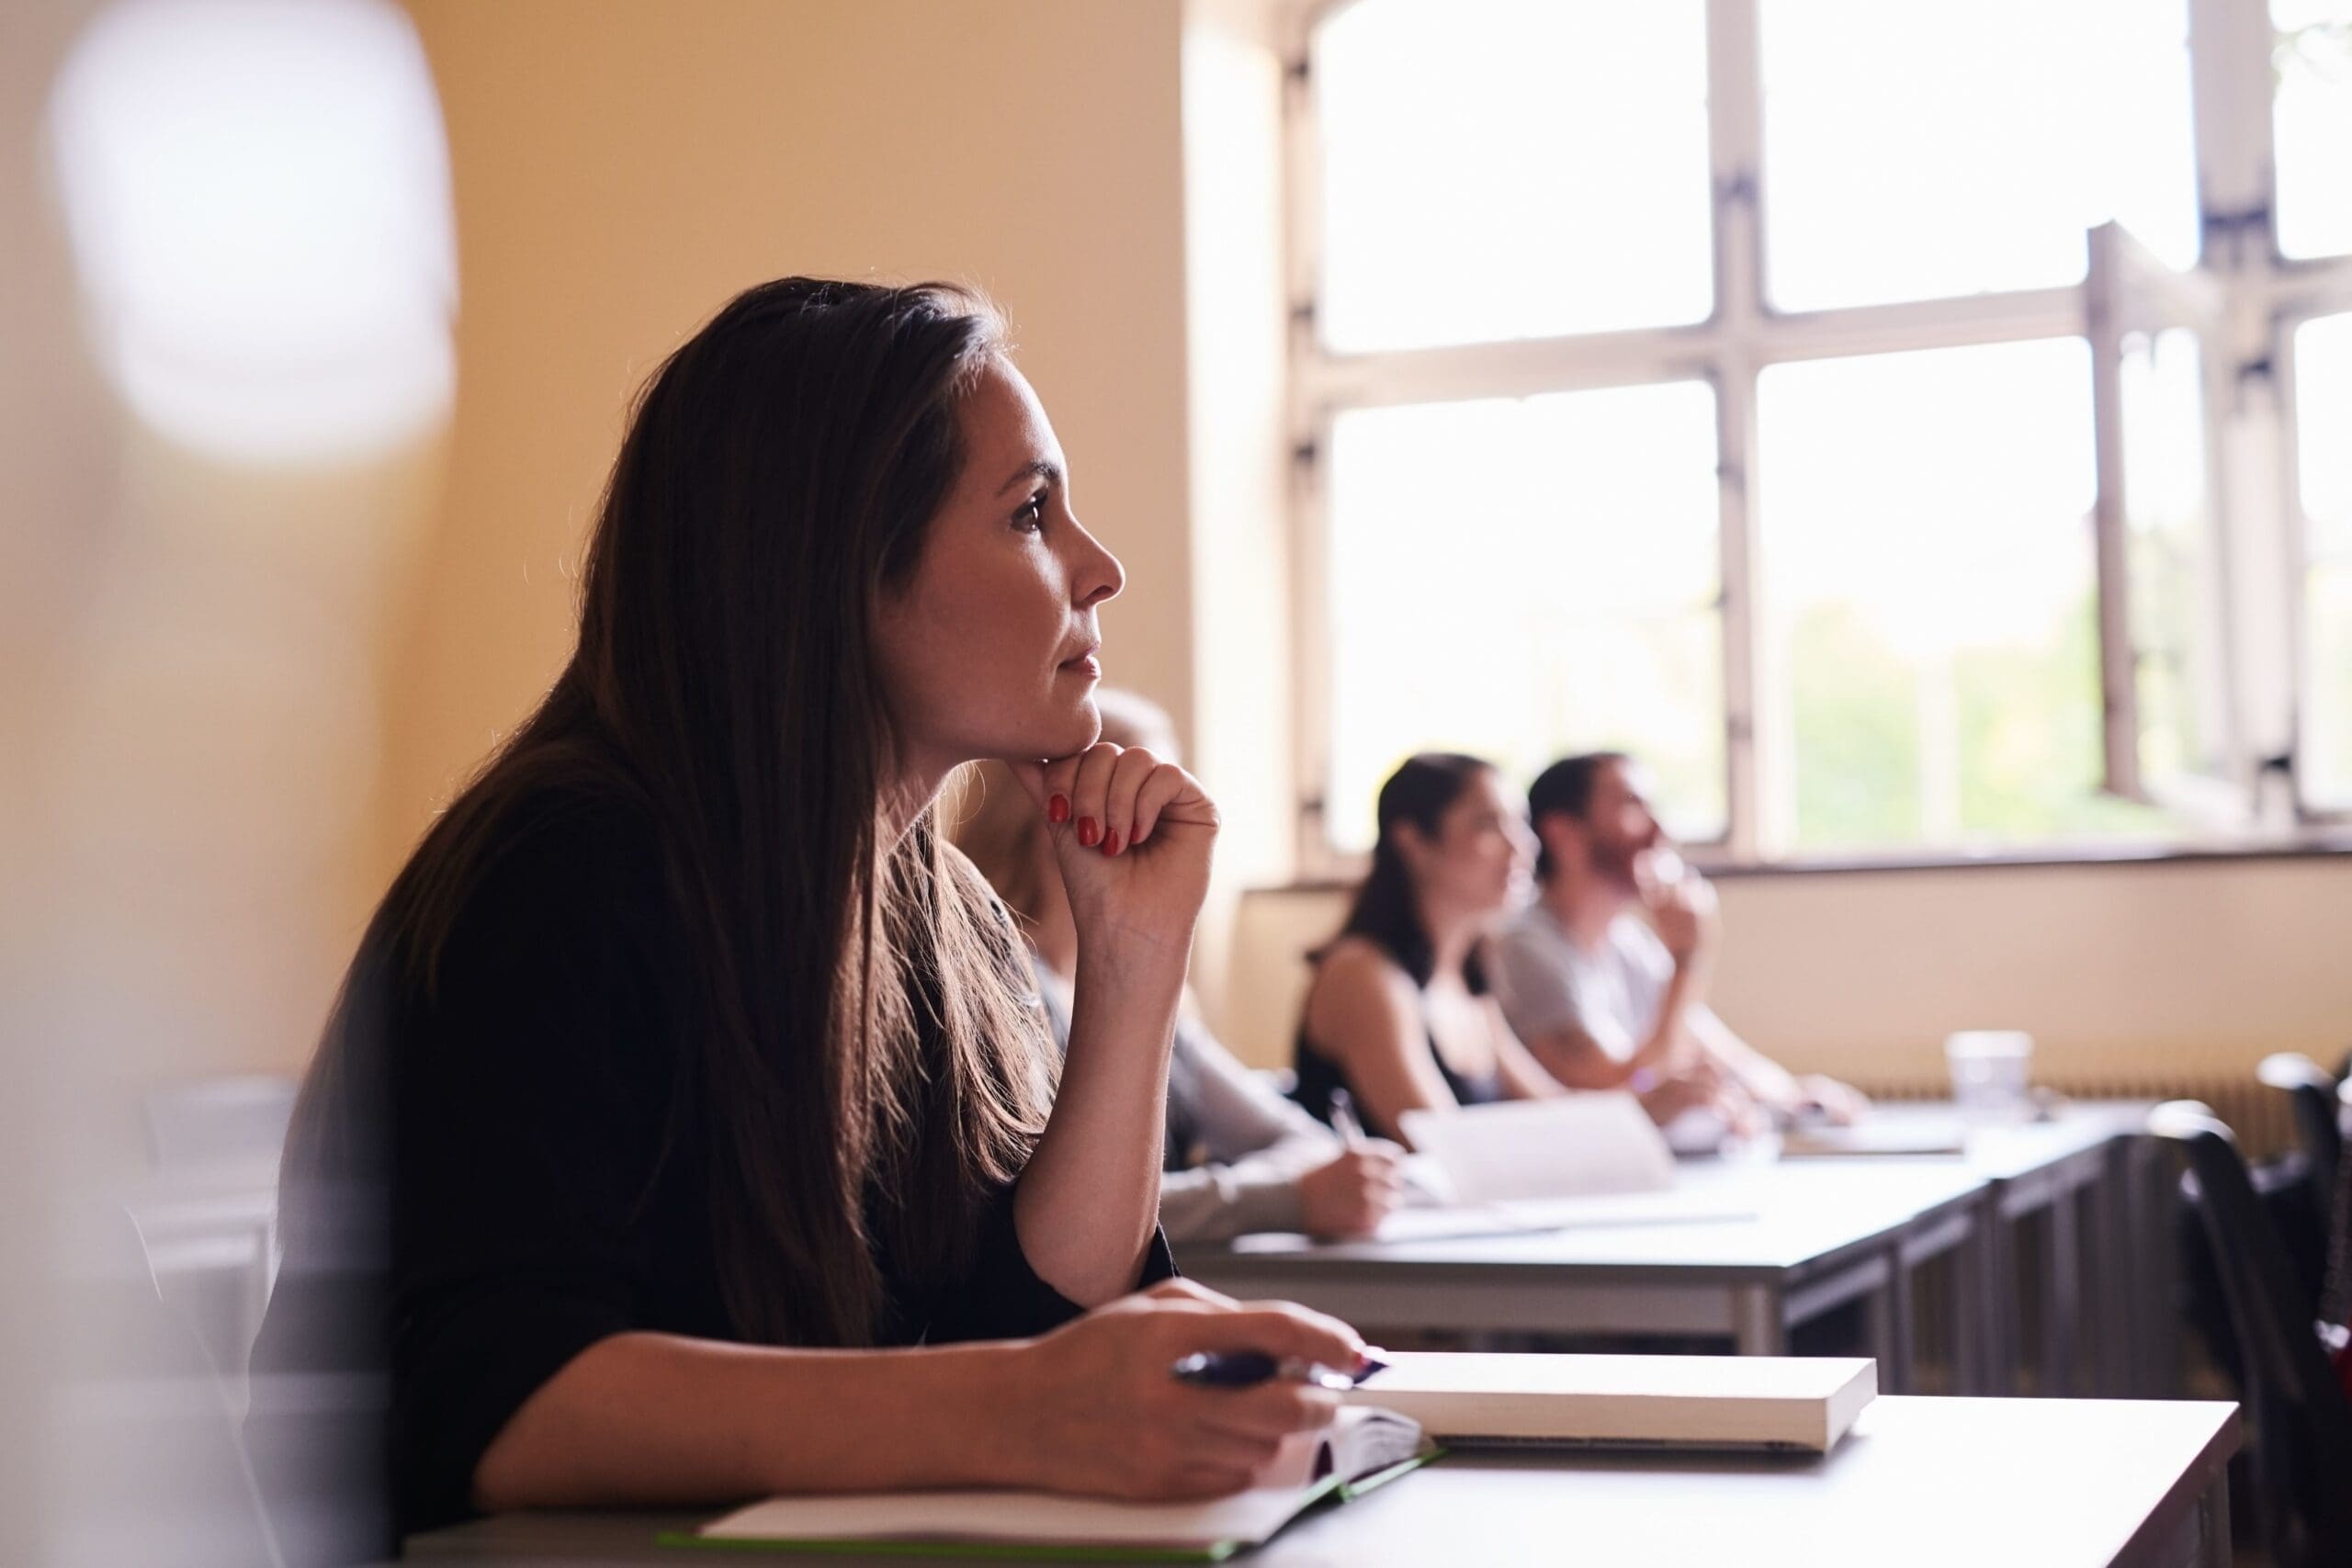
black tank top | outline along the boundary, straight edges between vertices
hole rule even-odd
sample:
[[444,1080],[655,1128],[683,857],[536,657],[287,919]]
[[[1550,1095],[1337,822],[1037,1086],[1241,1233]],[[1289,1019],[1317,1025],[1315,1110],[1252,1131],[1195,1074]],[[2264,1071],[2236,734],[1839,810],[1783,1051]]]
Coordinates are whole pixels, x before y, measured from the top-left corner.
[[[1311,1114],[1328,1125],[1333,1121],[1333,1093],[1345,1089],[1368,1133],[1394,1140],[1400,1139],[1396,1129],[1380,1124],[1360,1091],[1351,1084],[1341,1067],[1310,1043],[1303,1018],[1294,1045],[1295,1099]],[[1424,1020],[1424,1034],[1431,1060],[1458,1103],[1467,1105],[1492,1103],[1509,1098],[1500,1072],[1498,1060],[1476,1077],[1464,1076],[1449,1066]]]

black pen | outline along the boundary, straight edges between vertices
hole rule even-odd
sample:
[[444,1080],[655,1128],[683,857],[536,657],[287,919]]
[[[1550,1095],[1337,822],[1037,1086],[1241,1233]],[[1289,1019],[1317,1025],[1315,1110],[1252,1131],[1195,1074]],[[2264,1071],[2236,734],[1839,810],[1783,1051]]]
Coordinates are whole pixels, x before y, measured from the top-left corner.
[[1170,1366],[1170,1376],[1200,1386],[1236,1389],[1255,1386],[1278,1377],[1335,1391],[1350,1390],[1388,1364],[1367,1350],[1362,1357],[1359,1370],[1352,1375],[1321,1364],[1292,1359],[1278,1359],[1261,1351],[1198,1352],[1181,1358]]

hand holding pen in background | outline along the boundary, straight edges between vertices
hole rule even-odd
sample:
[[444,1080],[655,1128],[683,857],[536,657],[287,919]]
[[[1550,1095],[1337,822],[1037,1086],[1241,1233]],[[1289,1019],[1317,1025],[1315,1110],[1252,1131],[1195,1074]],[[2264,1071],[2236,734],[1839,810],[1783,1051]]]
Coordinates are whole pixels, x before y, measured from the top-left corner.
[[1346,1146],[1334,1159],[1304,1172],[1298,1180],[1302,1229],[1326,1240],[1369,1236],[1403,1199],[1403,1151],[1392,1143],[1366,1136],[1344,1089],[1334,1094],[1332,1123]]

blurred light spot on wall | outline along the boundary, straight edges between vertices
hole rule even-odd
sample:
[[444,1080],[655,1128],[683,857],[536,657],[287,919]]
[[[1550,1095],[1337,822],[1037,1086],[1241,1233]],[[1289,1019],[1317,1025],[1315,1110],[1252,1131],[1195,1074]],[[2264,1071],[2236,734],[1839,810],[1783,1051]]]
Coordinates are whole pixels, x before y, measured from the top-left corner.
[[445,418],[455,385],[450,327],[457,284],[447,152],[436,96],[422,48],[405,14],[385,0],[125,0],[100,15],[76,44],[58,77],[50,108],[56,172],[96,355],[130,407],[165,435],[219,458],[262,463],[347,460],[410,442]]

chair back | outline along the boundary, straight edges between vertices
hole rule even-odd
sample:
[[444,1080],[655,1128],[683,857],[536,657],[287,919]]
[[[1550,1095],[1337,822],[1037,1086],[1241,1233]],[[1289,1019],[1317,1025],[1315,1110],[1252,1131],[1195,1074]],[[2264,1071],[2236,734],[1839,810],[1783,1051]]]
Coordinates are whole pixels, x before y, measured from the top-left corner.
[[2257,1518],[2279,1568],[2312,1568],[2352,1562],[2352,1404],[2332,1373],[2283,1243],[2265,1213],[2230,1129],[2201,1103],[2177,1101],[2156,1108],[2148,1131],[2182,1149],[2198,1189],[2196,1205],[2221,1277],[2226,1305],[2244,1356],[2245,1399],[2256,1438],[2252,1461]]
[[2342,1086],[2336,1077],[2301,1053],[2283,1052],[2267,1056],[2257,1066],[2258,1080],[2289,1095],[2298,1144],[2305,1156],[2310,1173],[2311,1188],[2324,1235],[2333,1229],[2332,1205],[2344,1151],[2338,1094]]
[[51,1373],[61,1384],[46,1456],[55,1467],[53,1562],[71,1564],[171,1562],[195,1568],[285,1568],[241,1434],[232,1393],[208,1348],[160,1291],[135,1216],[101,1207],[73,1243],[76,1250],[65,1279],[66,1306],[72,1316]]
[[283,1147],[299,1088],[297,1080],[278,1075],[254,1074],[210,1077],[153,1090],[144,1099],[144,1111],[151,1154],[159,1171],[275,1161]]

